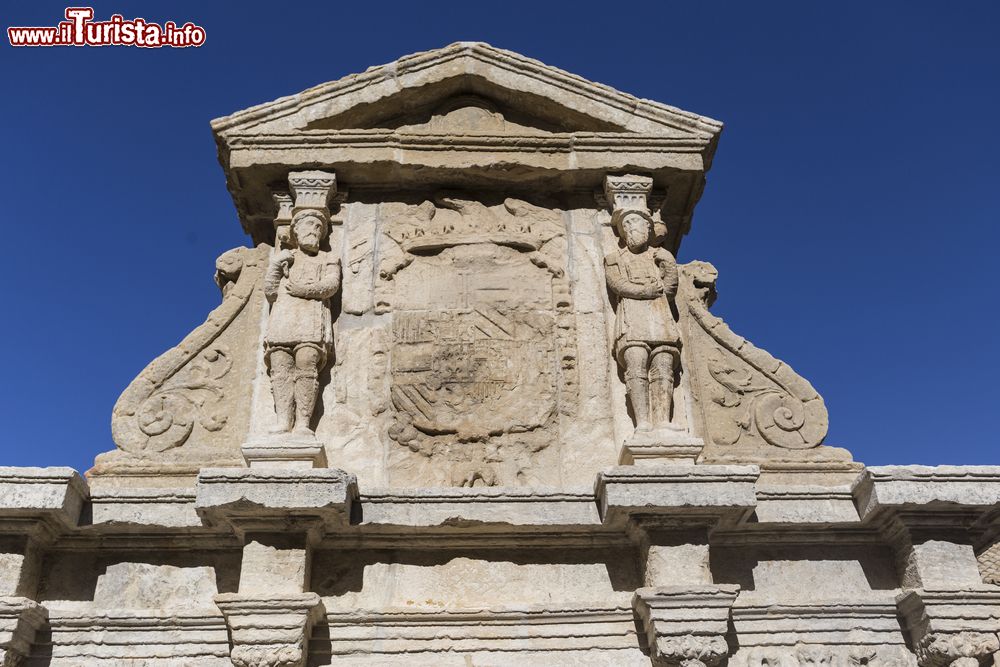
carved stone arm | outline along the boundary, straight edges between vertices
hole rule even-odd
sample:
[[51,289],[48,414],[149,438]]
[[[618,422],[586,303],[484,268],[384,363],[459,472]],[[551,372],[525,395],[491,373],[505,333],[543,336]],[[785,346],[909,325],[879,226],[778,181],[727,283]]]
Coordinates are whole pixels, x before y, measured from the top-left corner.
[[330,259],[325,264],[322,278],[318,282],[302,285],[289,281],[288,286],[289,294],[296,297],[320,300],[328,299],[334,296],[340,288],[341,280],[341,268],[340,261],[336,259]]
[[269,301],[273,301],[277,296],[279,287],[284,271],[284,267],[283,263],[276,261],[273,256],[266,270],[263,282],[263,289],[265,296]]
[[660,269],[664,292],[669,297],[675,297],[677,293],[679,282],[679,276],[677,264],[675,258],[668,250],[661,248],[657,248],[654,252],[654,258],[655,262]]
[[606,259],[605,263],[607,284],[612,291],[620,297],[635,299],[653,299],[662,295],[663,291],[661,287],[654,284],[646,286],[639,286],[623,278],[617,266],[609,263]]

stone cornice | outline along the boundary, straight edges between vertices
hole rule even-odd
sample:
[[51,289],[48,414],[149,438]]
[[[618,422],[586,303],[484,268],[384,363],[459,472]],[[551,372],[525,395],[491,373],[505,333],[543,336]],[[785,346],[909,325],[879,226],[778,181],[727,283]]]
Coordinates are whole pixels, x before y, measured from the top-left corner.
[[381,85],[388,95],[425,80],[429,69],[441,69],[443,78],[466,75],[488,76],[491,70],[530,80],[551,97],[558,99],[571,94],[606,107],[614,112],[631,116],[644,124],[632,131],[649,130],[658,127],[683,131],[713,138],[722,130],[722,122],[657,102],[639,98],[515,53],[477,42],[456,42],[444,48],[406,56],[392,63],[370,68],[364,72],[319,85],[297,94],[252,107],[212,121],[212,130],[218,134],[226,134],[236,129],[250,129],[287,119],[297,114],[309,117],[309,109],[322,106],[337,108],[332,102],[364,90],[378,90]]

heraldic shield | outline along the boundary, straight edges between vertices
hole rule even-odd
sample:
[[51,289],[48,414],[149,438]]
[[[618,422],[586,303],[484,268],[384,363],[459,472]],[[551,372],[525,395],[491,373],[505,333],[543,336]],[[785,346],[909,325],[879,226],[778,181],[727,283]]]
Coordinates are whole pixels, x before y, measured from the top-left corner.
[[436,256],[421,257],[398,276],[396,309],[394,314],[391,365],[392,378],[391,397],[396,410],[411,416],[413,427],[428,435],[456,434],[459,440],[475,440],[507,433],[528,431],[544,425],[556,411],[557,365],[551,277],[515,249],[489,244],[449,247]]

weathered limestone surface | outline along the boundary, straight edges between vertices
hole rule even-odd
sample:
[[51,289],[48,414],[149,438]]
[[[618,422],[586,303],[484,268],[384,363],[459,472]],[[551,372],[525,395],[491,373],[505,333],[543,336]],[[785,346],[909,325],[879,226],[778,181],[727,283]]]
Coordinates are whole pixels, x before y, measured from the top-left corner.
[[841,448],[824,445],[829,414],[817,389],[780,360],[736,333],[711,311],[719,277],[713,265],[680,254],[722,129],[718,121],[623,93],[490,45],[458,42],[212,121],[223,169],[250,246],[224,252],[214,266],[222,303],[190,335],[139,373],[111,411],[115,451],[101,454],[85,480],[69,468],[0,468],[0,664],[42,667],[546,666],[986,666],[1000,661],[1000,466],[866,467]]

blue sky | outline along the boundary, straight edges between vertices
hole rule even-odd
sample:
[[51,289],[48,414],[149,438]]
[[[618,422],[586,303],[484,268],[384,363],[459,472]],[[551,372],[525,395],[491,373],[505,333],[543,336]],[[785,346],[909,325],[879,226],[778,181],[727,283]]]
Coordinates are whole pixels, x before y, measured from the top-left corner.
[[[215,152],[208,120],[412,53],[461,40],[487,41],[630,93],[717,118],[726,124],[709,181],[679,260],[708,259],[721,270],[715,311],[742,335],[791,364],[823,393],[832,417],[828,444],[846,447],[865,463],[997,463],[999,299],[996,255],[1000,239],[1000,39],[1000,4],[993,2],[587,2],[139,3],[117,1],[94,6],[98,20],[116,13],[157,22],[190,20],[207,28],[207,43],[199,49],[65,48],[0,50],[3,220],[8,249],[3,254],[4,296],[0,375],[0,464],[90,466],[96,453],[112,449],[110,411],[119,394],[142,368],[198,324],[220,299],[212,277],[215,256],[245,242]],[[36,1],[3,3],[2,25],[56,25],[66,5]]]

